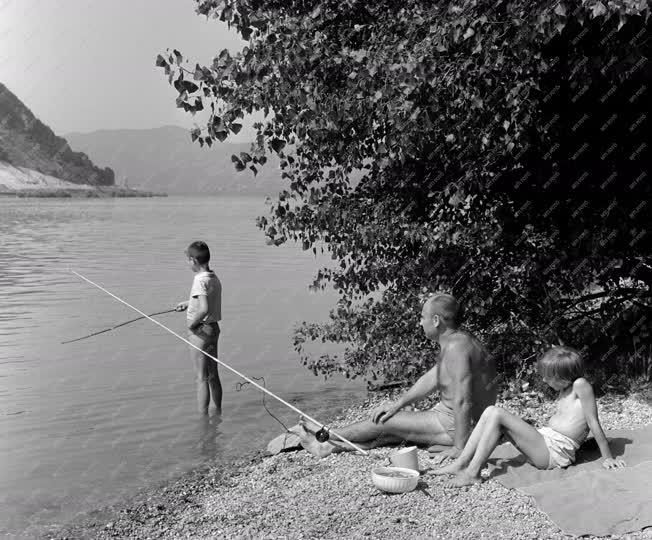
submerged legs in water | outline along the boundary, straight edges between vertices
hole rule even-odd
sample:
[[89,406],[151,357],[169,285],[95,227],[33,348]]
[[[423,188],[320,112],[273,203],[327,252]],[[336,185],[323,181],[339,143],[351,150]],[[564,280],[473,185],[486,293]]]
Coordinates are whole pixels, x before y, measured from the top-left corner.
[[[190,353],[195,367],[197,383],[197,397],[198,411],[203,414],[207,414],[211,396],[216,409],[217,415],[222,413],[222,387],[217,367],[217,363],[211,358],[193,347],[190,347]],[[208,336],[202,333],[191,333],[189,336],[189,341],[207,353],[217,357],[217,341],[219,334],[216,336]]]

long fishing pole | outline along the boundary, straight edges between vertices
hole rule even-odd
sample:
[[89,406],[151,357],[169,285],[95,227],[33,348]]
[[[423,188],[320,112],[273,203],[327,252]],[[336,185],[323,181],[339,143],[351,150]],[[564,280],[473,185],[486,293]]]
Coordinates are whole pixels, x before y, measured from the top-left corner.
[[[78,341],[98,335],[107,332],[114,330],[118,328],[145,318],[144,316],[140,316],[140,317],[129,320],[111,327],[74,339],[61,342],[61,344],[66,344]],[[148,314],[149,317],[173,312],[178,311],[174,308],[169,310]]]
[[[217,358],[211,355],[159,322],[96,283],[92,281],[76,271],[71,270],[72,273],[120,302],[130,308],[176,337],[210,358],[216,362],[245,380],[263,392],[269,395],[312,422],[321,427],[320,431],[325,430],[325,424],[321,423],[257,383]],[[369,453],[334,431],[328,429],[328,434],[333,435],[343,442],[347,444],[363,455],[367,455]]]

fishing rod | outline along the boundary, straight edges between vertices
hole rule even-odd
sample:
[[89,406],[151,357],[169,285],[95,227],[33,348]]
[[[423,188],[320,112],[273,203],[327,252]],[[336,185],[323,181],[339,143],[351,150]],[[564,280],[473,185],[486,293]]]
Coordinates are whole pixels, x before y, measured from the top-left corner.
[[202,353],[216,362],[245,380],[263,392],[269,395],[315,424],[321,426],[319,431],[314,435],[319,442],[324,442],[328,440],[330,435],[337,437],[340,441],[344,442],[363,455],[369,455],[369,453],[334,431],[330,430],[326,430],[326,426],[265,388],[217,358],[206,352],[164,325],[96,283],[92,281],[76,271],[71,270],[72,273],[115,299],[138,313],[144,318],[149,320],[162,328],[179,339]]
[[[110,331],[114,330],[118,328],[145,318],[145,316],[141,316],[130,320],[116,325],[112,327],[101,330],[84,336],[79,338],[74,339],[61,342],[61,344],[66,344],[82,340],[88,338]],[[168,310],[149,314],[148,317],[169,313],[177,311],[178,309],[174,308]]]

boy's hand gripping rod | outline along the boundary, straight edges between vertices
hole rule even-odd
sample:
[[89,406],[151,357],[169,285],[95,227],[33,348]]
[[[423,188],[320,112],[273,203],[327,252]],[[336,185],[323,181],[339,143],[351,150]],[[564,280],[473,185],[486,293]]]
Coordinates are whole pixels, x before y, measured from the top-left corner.
[[[145,318],[149,320],[184,342],[191,346],[245,380],[263,392],[269,395],[309,420],[325,429],[325,425],[319,422],[257,383],[228,365],[217,358],[207,353],[189,341],[149,316],[112,293],[74,270],[71,270],[72,273],[135,311]],[[358,452],[365,455],[369,453],[337,433],[329,429],[329,433],[350,446]]]

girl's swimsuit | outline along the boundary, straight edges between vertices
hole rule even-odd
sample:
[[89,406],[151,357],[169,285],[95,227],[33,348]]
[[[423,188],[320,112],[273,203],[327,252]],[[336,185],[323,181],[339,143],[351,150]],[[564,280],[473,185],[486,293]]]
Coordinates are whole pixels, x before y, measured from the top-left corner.
[[560,468],[564,468],[572,464],[575,460],[575,455],[581,444],[586,438],[587,432],[581,440],[575,440],[547,426],[538,429],[539,433],[543,436],[544,440],[549,452],[549,462],[548,469]]

